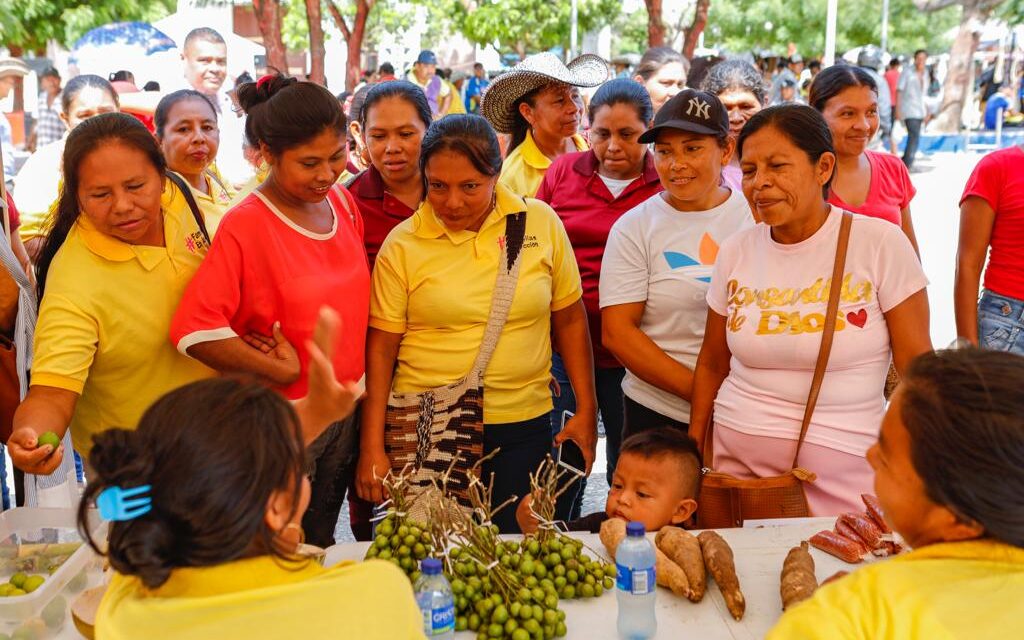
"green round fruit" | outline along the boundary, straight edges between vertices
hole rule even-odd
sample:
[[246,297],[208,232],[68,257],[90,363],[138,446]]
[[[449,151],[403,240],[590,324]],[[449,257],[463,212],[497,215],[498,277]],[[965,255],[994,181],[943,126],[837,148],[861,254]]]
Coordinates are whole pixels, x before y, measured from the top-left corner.
[[511,636],[512,640],[530,640],[530,634],[525,628],[519,628],[514,631]]
[[8,595],[12,597],[15,596],[20,596],[25,595],[28,593],[22,589],[18,588],[13,588],[15,589],[10,590],[8,594]]
[[59,628],[64,622],[67,612],[67,600],[63,597],[58,595],[45,606],[41,612],[41,616],[46,626],[52,629]]
[[29,575],[23,572],[19,572],[12,575],[8,582],[18,588],[22,588]]
[[42,447],[40,446],[49,445],[55,449],[60,445],[61,439],[57,435],[57,434],[51,431],[45,432],[37,438],[37,446]]

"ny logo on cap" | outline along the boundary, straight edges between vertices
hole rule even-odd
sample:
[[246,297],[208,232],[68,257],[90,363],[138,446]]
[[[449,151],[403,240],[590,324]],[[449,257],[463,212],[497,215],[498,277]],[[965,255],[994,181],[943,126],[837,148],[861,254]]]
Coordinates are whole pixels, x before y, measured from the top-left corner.
[[706,120],[710,118],[710,104],[696,97],[689,100],[687,114],[689,116],[695,116]]

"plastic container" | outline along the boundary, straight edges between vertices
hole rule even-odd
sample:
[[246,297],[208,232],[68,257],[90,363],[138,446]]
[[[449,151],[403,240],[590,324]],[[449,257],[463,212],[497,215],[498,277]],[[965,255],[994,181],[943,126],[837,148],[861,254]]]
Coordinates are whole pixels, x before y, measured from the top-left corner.
[[421,575],[414,587],[416,600],[423,617],[424,632],[427,638],[447,640],[454,638],[455,620],[455,607],[451,588],[442,571],[442,562],[435,558],[427,558],[421,562]]
[[656,557],[654,546],[645,536],[645,526],[639,522],[630,522],[627,526],[627,536],[616,549],[617,587],[616,591],[618,607],[617,626],[619,637],[628,640],[646,640],[655,636],[657,627],[655,610],[656,586]]

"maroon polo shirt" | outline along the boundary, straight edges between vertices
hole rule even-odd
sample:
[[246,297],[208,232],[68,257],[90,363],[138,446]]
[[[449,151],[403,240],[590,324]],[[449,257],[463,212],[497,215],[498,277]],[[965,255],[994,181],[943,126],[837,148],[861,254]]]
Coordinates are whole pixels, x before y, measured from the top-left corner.
[[563,222],[574,251],[582,279],[583,299],[587,311],[596,364],[601,368],[622,367],[613,355],[601,345],[601,328],[598,286],[602,259],[611,227],[626,212],[663,190],[654,165],[653,155],[648,151],[645,156],[643,173],[615,199],[597,172],[598,160],[592,150],[562,155],[550,166],[535,197],[552,206]]
[[353,178],[347,187],[359,207],[364,223],[364,241],[371,269],[372,270],[376,257],[384,240],[393,228],[412,215],[415,211],[387,192],[381,176],[373,165]]

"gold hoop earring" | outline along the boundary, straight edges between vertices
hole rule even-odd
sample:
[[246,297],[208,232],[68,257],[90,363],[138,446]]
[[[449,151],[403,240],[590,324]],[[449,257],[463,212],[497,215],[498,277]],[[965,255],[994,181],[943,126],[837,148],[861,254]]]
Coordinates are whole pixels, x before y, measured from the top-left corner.
[[305,543],[305,533],[301,525],[297,523],[290,522],[278,533],[278,537],[282,537],[288,531],[294,529],[298,531],[299,539],[297,545],[301,545]]

